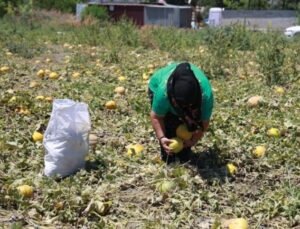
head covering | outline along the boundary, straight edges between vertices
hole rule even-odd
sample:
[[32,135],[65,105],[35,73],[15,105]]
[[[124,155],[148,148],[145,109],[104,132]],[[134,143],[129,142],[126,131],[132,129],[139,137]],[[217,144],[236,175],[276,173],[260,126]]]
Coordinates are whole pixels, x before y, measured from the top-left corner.
[[173,96],[177,103],[182,107],[183,107],[187,106],[191,104],[195,107],[200,106],[201,101],[200,100],[201,96],[200,92],[201,94],[199,83],[190,67],[190,63],[180,63],[176,68],[172,74],[173,80],[172,84]]
[[188,75],[183,75],[183,76],[179,78],[175,81],[173,91],[174,89],[174,97],[176,101],[181,107],[185,107],[191,105],[194,107],[200,106],[199,96],[200,88],[199,90],[199,85],[196,81],[195,83],[195,78]]
[[[180,63],[172,73],[169,78],[167,85],[167,91],[169,100],[172,105],[178,114],[182,119],[188,125],[188,129],[192,131],[196,129],[203,128],[202,120],[200,120],[201,112],[201,107],[202,95],[201,88],[199,82],[192,71],[189,63]],[[192,125],[190,121],[189,122],[186,120],[192,120]]]

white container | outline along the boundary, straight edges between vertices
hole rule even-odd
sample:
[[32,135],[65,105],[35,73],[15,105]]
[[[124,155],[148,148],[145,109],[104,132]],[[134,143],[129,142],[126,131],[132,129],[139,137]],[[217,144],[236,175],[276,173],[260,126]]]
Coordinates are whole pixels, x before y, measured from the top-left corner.
[[220,25],[221,24],[222,16],[222,11],[225,9],[219,8],[210,8],[209,12],[209,16],[208,21],[210,27],[216,27]]
[[44,172],[46,176],[52,176],[57,175],[65,177],[70,175],[85,167],[85,157],[87,156],[89,148],[89,133],[91,126],[90,118],[87,104],[80,102],[76,102],[69,99],[55,99],[53,103],[53,107],[48,125],[44,135],[43,144],[45,148],[46,152],[44,159],[45,165]]

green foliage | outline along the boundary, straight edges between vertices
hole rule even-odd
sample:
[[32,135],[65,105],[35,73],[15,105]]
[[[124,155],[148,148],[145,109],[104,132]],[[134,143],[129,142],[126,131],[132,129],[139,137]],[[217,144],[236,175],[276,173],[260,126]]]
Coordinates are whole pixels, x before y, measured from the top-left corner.
[[221,46],[222,47],[235,49],[240,50],[249,50],[253,49],[253,45],[251,44],[251,40],[253,40],[253,32],[249,31],[250,30],[246,27],[240,24],[236,24],[222,28],[212,29],[208,29],[205,38],[204,38],[207,44],[213,47]]
[[300,3],[298,3],[297,8],[298,22],[299,25],[300,23]]
[[191,2],[195,5],[196,5],[208,7],[210,8],[211,7],[224,7],[224,1],[222,0],[195,0]]
[[[181,47],[181,42],[183,42],[183,34],[176,32],[176,28],[165,28],[158,28],[160,27],[153,29],[153,37],[156,42],[157,43],[159,48],[162,50],[173,52],[176,49]],[[176,36],[173,35],[176,34]]]
[[26,3],[22,4],[21,3],[18,7],[18,10],[20,14],[20,15],[25,16],[30,16],[32,14],[33,6],[33,0],[30,0],[26,1]]
[[187,51],[186,47],[197,47],[203,43],[203,38],[202,31],[195,31],[179,30],[175,28],[170,27],[166,28],[160,27],[154,27],[154,28],[142,30],[140,33],[140,43],[144,46],[151,49],[153,48],[157,48],[164,51],[169,52],[171,56],[175,59],[182,60],[187,60]]
[[245,1],[246,3],[247,9],[267,9],[269,6],[269,1],[267,0],[247,0]]
[[84,1],[76,0],[34,0],[34,6],[42,9],[51,10],[57,10],[63,12],[71,13],[75,13],[76,9],[76,3],[82,2]]
[[246,4],[245,5],[245,1],[241,1],[229,0],[225,0],[223,1],[224,3],[224,7],[225,5],[226,9],[235,9],[244,8]]
[[22,0],[14,1],[10,1],[0,0],[0,17],[2,17],[5,15],[7,15],[11,17],[18,15],[22,17],[27,17],[31,15],[32,14],[33,6],[33,0],[21,1]]
[[268,36],[262,43],[257,53],[258,62],[260,66],[261,71],[266,78],[266,82],[268,85],[285,83],[283,82],[287,79],[285,79],[285,73],[281,71],[281,69],[284,63],[285,57],[284,48],[286,47],[286,43],[280,35],[276,33],[277,34],[268,34]]
[[[9,66],[8,72],[1,70],[0,85],[0,192],[1,216],[5,227],[52,227],[56,225],[67,228],[124,228],[138,225],[143,228],[200,228],[223,228],[223,219],[235,217],[246,217],[250,227],[295,228],[300,224],[299,209],[300,196],[299,181],[299,82],[285,77],[289,74],[299,77],[300,55],[299,40],[291,39],[287,41],[271,31],[264,33],[254,32],[239,26],[195,31],[188,29],[149,27],[138,28],[126,19],[116,23],[109,22],[84,25],[61,22],[59,17],[49,19],[49,15],[39,11],[39,15],[31,15],[31,19],[5,17],[0,22],[0,67]],[[210,127],[204,138],[193,148],[196,154],[194,162],[200,165],[184,164],[166,165],[159,160],[159,147],[149,119],[150,106],[147,96],[147,80],[142,77],[171,62],[187,60],[202,68],[211,81],[215,98],[215,105]],[[42,132],[47,128],[53,103],[36,99],[37,95],[50,96],[54,98],[68,98],[88,104],[92,123],[92,131],[97,137],[97,144],[91,145],[86,168],[67,178],[58,181],[41,175],[44,169],[44,149],[41,143],[34,143],[31,138],[32,132],[38,130]],[[278,73],[284,73],[286,86],[283,94],[278,94],[262,80],[265,67],[275,61]],[[163,180],[173,181],[176,185],[166,198],[155,190],[155,185]],[[126,146],[132,143],[140,143],[146,148],[141,157],[130,157],[126,155]],[[34,187],[34,195],[30,198],[22,198],[17,191],[17,187],[22,184],[28,184]],[[92,203],[94,199],[100,202],[112,202],[111,209],[104,215],[100,214]],[[35,74],[42,69],[57,72],[61,78],[52,81],[47,73],[43,79]],[[262,96],[264,101],[256,107],[249,107],[246,102],[252,95]],[[239,168],[235,177],[227,177],[225,165],[228,161]],[[266,147],[266,154],[260,158],[253,156],[253,149],[262,144]],[[267,130],[271,127],[279,127],[281,135],[277,138],[267,137]],[[104,103],[113,99],[117,104],[117,110],[106,110]],[[116,95],[113,90],[117,86],[123,86],[127,89],[125,95]],[[30,114],[20,114],[20,107],[29,109]],[[28,87],[31,81],[38,82],[38,87]],[[74,72],[80,72],[79,78],[71,77]],[[119,76],[126,76],[126,81],[119,81]],[[283,64],[277,56],[284,58]],[[13,213],[14,221],[9,220]]]
[[39,54],[43,49],[41,44],[37,44],[37,40],[39,40],[40,36],[35,34],[34,31],[35,29],[40,28],[37,24],[31,24],[30,20],[26,20],[23,16],[21,21],[11,18],[7,18],[6,20],[2,20],[2,23],[0,33],[0,41],[10,52],[15,53],[23,57],[27,58],[31,58],[35,55]]
[[5,7],[6,5],[4,0],[0,0],[0,17],[3,17],[5,15],[6,11]]
[[92,17],[99,20],[100,21],[105,21],[109,19],[109,16],[106,8],[101,6],[94,5],[90,5],[85,8],[81,14],[81,19],[83,20],[87,18],[88,17]]
[[110,21],[99,22],[95,24],[87,25],[81,27],[74,31],[74,39],[80,43],[84,42],[90,45],[98,45],[122,47],[126,46],[137,47],[139,43],[139,35],[138,30],[135,24],[131,21],[125,18],[115,23],[109,22]]
[[232,44],[231,41],[227,35],[225,30],[221,29],[209,29],[205,37],[207,45],[209,50],[209,54],[207,58],[203,60],[203,64],[202,66],[210,77],[217,78],[224,76],[226,76],[225,68],[226,62],[229,58],[229,55],[228,50]]
[[208,29],[204,37],[205,43],[209,49],[209,53],[208,58],[202,60],[202,66],[207,72],[211,77],[218,77],[216,78],[227,76],[229,75],[228,68],[230,66],[237,68],[236,64],[232,63],[232,56],[238,51],[244,51],[253,50],[253,43],[254,37],[251,33],[246,27],[242,25],[237,24],[223,28]]
[[270,7],[269,5],[269,1],[265,0],[242,0],[238,1],[234,0],[224,0],[224,7],[229,8],[227,9],[232,9],[236,10],[241,9],[266,9]]
[[184,0],[167,0],[165,1],[169,4],[176,5],[185,5],[188,3]]
[[10,0],[12,1],[6,0],[0,0],[0,17],[2,17],[6,14],[10,14],[11,15],[16,13],[17,11],[18,6],[23,4],[27,4],[22,2],[24,1],[20,0]]
[[115,33],[116,37],[116,39],[114,43],[120,42],[122,47],[124,45],[132,47],[137,47],[139,43],[138,29],[136,25],[130,20],[126,19],[128,18],[124,18],[115,24],[117,25]]
[[106,26],[102,32],[104,37],[102,37],[103,40],[108,48],[109,51],[108,51],[107,55],[104,55],[103,60],[106,62],[112,62],[114,63],[119,62],[121,50],[124,50],[125,47],[137,47],[139,43],[139,40],[137,28],[133,22],[124,18],[115,24],[117,25],[113,27],[107,26]]

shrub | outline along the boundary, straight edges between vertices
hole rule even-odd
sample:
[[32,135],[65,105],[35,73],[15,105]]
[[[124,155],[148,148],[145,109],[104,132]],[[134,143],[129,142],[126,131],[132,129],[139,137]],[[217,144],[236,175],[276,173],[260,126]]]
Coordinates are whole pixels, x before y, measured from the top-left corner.
[[90,6],[87,6],[83,11],[81,14],[82,21],[88,17],[92,17],[101,21],[105,21],[108,20],[109,16],[106,8],[104,7],[94,5]]
[[3,17],[4,16],[6,12],[5,8],[6,4],[5,4],[4,0],[0,0],[0,17]]
[[2,17],[9,12],[8,11],[8,10],[13,9],[17,7],[22,4],[24,3],[20,0],[0,0],[0,17]]
[[76,9],[76,3],[83,2],[79,0],[34,0],[34,6],[42,9],[51,10],[57,10],[62,12],[71,13],[75,13]]
[[260,70],[266,78],[266,82],[268,85],[285,83],[284,82],[284,75],[281,69],[284,63],[285,59],[285,54],[284,50],[286,46],[286,42],[277,33],[271,34],[273,33],[268,33],[268,39],[263,42],[257,52],[257,58],[258,62],[260,65]]
[[124,45],[133,47],[137,47],[139,43],[139,39],[137,26],[130,20],[125,17],[124,17],[115,24],[117,25],[114,32],[116,38],[122,42],[120,42],[122,46]]
[[253,49],[253,45],[251,44],[251,40],[253,36],[251,32],[247,27],[238,23],[236,24],[232,24],[231,26],[227,26],[223,28],[215,29],[210,29],[204,38],[206,42],[210,45],[216,45],[214,44],[217,40],[221,46],[225,46],[229,48],[246,51],[247,50],[251,50]]

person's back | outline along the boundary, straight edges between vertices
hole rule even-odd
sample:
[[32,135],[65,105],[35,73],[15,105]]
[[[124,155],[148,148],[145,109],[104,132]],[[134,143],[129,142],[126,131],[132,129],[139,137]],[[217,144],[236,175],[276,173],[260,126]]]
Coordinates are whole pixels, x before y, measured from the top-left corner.
[[209,81],[202,71],[193,64],[185,63],[172,63],[156,71],[152,76],[149,82],[149,94],[151,101],[151,112],[150,114],[153,127],[155,131],[156,135],[160,142],[161,148],[162,159],[175,159],[169,146],[172,141],[171,138],[177,137],[176,130],[181,124],[185,124],[192,133],[192,138],[188,140],[183,141],[185,147],[180,153],[176,154],[177,157],[186,159],[186,156],[191,152],[190,147],[196,144],[199,139],[203,137],[203,132],[207,130],[213,107],[213,95]]

